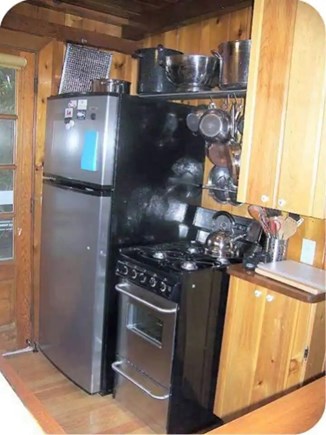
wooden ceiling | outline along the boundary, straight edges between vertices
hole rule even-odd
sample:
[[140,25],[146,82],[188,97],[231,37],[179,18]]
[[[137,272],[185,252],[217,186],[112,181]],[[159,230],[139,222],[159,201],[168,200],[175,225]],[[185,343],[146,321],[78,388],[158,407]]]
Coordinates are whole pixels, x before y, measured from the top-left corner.
[[28,0],[27,3],[37,6],[41,6],[54,10],[85,17],[121,26],[122,28],[122,38],[133,40],[135,41],[143,39],[147,35],[177,27],[179,25],[206,17],[225,13],[248,6],[253,3],[253,0]]

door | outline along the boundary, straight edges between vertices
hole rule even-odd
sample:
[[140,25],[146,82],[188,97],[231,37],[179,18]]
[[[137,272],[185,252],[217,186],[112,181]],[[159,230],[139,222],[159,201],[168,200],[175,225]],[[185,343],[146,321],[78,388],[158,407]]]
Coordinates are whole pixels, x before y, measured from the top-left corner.
[[117,354],[123,359],[128,361],[155,381],[168,388],[170,387],[175,335],[177,308],[177,304],[161,297],[130,282],[126,282],[117,284],[116,289],[120,294],[119,331],[118,345]]
[[231,277],[222,347],[219,373],[215,399],[214,413],[226,421],[236,418],[272,400],[281,393],[294,386],[299,386],[302,381],[305,368],[304,354],[308,341],[308,328],[310,316],[310,305],[247,281]]
[[[320,218],[325,217],[325,165],[326,159],[325,120],[326,69],[325,50],[325,25],[319,13],[311,6],[302,1],[292,0],[263,0],[255,2],[253,19],[252,42],[245,112],[245,121],[237,200],[244,202]],[[277,24],[278,32],[274,32],[272,22]],[[302,69],[303,64],[308,67]]]
[[32,211],[31,207],[32,187],[33,126],[35,57],[32,53],[0,50],[0,52],[17,56],[26,59],[26,66],[16,70],[14,57],[12,65],[6,67],[0,65],[0,328],[10,328],[17,333],[17,347],[23,346],[26,340],[32,337],[32,320],[30,315],[32,299],[32,275],[31,271],[32,257]]
[[94,96],[67,98],[58,97],[48,100],[47,111],[47,119],[44,164],[44,173],[98,185],[112,185],[113,178],[118,109],[119,97],[104,95],[100,96]]
[[42,222],[41,255],[40,323],[39,328],[39,346],[52,362],[75,382],[91,393],[98,392],[100,387],[104,306],[104,295],[107,282],[106,270],[108,234],[111,201],[110,197],[97,196],[46,182],[43,187]]

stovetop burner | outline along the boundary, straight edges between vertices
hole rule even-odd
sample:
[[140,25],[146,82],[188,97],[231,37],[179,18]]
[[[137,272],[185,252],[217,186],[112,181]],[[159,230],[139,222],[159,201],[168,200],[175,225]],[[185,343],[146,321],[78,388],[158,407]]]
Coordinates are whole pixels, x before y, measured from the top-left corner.
[[145,267],[150,266],[165,272],[172,272],[192,271],[215,266],[216,267],[221,266],[221,263],[215,258],[205,252],[205,248],[201,243],[194,241],[189,242],[180,242],[160,244],[161,245],[135,247],[127,248],[121,251],[122,256],[126,257],[130,260],[135,260],[140,263]]

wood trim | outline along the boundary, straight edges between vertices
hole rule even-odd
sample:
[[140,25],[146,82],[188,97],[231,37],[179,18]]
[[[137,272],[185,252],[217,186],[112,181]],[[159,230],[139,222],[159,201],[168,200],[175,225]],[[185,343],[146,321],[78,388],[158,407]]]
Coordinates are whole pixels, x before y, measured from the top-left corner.
[[14,170],[17,169],[17,165],[13,164],[8,165],[4,165],[0,164],[0,169],[2,170],[6,170],[6,169],[10,170]]
[[309,303],[316,303],[325,300],[326,294],[322,294],[314,295],[303,291],[291,286],[282,283],[277,281],[249,271],[246,271],[241,264],[238,264],[229,266],[227,271],[231,276],[235,276],[246,281],[248,281],[254,284],[277,292],[298,300]]
[[24,52],[22,54],[27,60],[27,66],[19,72],[19,77],[18,90],[19,100],[18,109],[17,134],[18,141],[17,148],[17,157],[16,186],[15,190],[17,206],[15,224],[15,249],[16,271],[16,310],[17,346],[23,346],[27,339],[31,338],[32,330],[31,316],[32,296],[32,253],[31,249],[33,233],[32,232],[32,218],[30,206],[30,202],[32,197],[32,173],[33,151],[34,106],[34,87],[35,65],[35,54]]
[[106,34],[80,29],[37,19],[19,14],[11,12],[6,15],[2,22],[2,27],[13,30],[21,31],[36,35],[55,39],[59,41],[68,41],[81,44],[85,44],[99,48],[107,49],[129,54],[133,53],[139,47],[135,42]]
[[[207,433],[209,434],[287,434],[302,433],[310,429],[320,420],[325,408],[325,378],[323,377],[315,381],[268,404],[250,413],[220,427]],[[320,425],[312,431],[316,433],[321,430],[323,425]]]
[[40,283],[40,253],[42,214],[42,184],[43,170],[46,117],[46,111],[47,97],[52,96],[52,91],[54,60],[54,41],[41,50],[38,57],[38,82],[36,114],[37,123],[36,126],[35,150],[34,163],[35,167],[34,180],[34,220],[33,224],[34,228],[33,249],[34,256],[33,273],[33,292],[34,298],[33,310],[34,314],[33,335],[33,339],[37,341],[39,337],[39,305]]
[[1,119],[8,120],[17,120],[18,116],[17,118],[17,115],[11,115],[1,114],[0,112],[0,121]]
[[48,412],[44,406],[39,400],[28,388],[15,371],[0,354],[0,371],[10,384],[18,396],[22,401],[26,407],[31,413],[45,432],[45,433],[56,434],[62,434],[66,433],[63,429],[57,422]]
[[19,50],[34,51],[38,51],[44,46],[50,42],[50,38],[41,37],[34,35],[29,34],[22,32],[5,29],[2,27],[0,27],[0,39],[2,47],[18,49]]
[[13,219],[15,217],[16,213],[14,212],[10,212],[2,213],[1,211],[0,216],[0,221],[2,220]]

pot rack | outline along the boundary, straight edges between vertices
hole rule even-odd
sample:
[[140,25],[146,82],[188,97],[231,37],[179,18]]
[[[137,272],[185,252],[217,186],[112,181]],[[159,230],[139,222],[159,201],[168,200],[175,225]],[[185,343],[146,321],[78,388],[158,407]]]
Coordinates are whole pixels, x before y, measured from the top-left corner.
[[139,97],[144,98],[148,98],[160,100],[186,100],[209,99],[217,99],[222,98],[235,97],[242,98],[246,96],[246,89],[236,90],[238,89],[232,90],[216,90],[193,92],[184,92],[162,93],[154,93],[138,94]]

